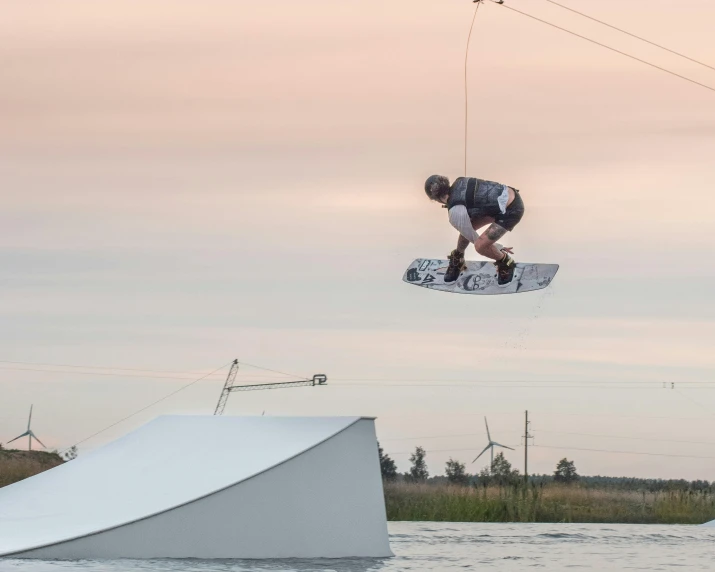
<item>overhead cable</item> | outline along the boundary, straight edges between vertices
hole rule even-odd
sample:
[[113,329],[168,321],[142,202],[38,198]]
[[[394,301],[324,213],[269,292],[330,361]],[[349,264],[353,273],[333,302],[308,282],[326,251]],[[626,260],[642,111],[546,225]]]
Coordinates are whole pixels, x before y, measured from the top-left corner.
[[505,4],[501,4],[502,7],[567,33],[609,50],[646,65],[664,72],[706,89],[715,93],[715,88],[703,83],[697,81],[658,65],[647,61],[602,43],[540,18],[512,7]]
[[203,380],[225,368],[233,362],[228,362],[215,370],[187,384],[172,392],[123,418],[113,423],[85,438],[75,443],[71,446],[76,446],[100,434],[117,425],[142,412],[173,396],[195,384]]
[[552,0],[544,0],[547,2],[591,20],[622,33],[659,48],[663,50],[700,65],[715,71],[715,67],[676,51],[642,37],[610,24],[606,22],[564,5]]
[[290,373],[283,372],[278,370],[271,369],[260,366],[238,361],[239,365],[255,368],[261,370],[270,372],[286,376],[298,378],[302,380],[310,380],[311,378]]
[[474,12],[470,27],[465,51],[464,68],[464,88],[465,104],[464,127],[464,176],[467,177],[467,159],[468,137],[468,59],[470,42],[475,21],[481,2],[476,2],[476,6]]

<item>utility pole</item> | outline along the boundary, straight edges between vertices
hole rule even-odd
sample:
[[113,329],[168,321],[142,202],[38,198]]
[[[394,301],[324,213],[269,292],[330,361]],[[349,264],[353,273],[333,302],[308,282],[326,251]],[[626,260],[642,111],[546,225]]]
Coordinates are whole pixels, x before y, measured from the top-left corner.
[[525,413],[525,422],[524,445],[524,481],[525,487],[528,486],[528,441],[531,436],[529,433],[529,429],[528,410]]

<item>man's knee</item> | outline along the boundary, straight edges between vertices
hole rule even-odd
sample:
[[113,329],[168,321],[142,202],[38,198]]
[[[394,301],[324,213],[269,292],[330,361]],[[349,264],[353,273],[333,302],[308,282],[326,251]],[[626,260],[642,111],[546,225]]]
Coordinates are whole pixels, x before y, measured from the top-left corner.
[[493,243],[490,241],[478,239],[475,243],[475,248],[478,253],[482,255],[486,255],[490,253],[492,249]]

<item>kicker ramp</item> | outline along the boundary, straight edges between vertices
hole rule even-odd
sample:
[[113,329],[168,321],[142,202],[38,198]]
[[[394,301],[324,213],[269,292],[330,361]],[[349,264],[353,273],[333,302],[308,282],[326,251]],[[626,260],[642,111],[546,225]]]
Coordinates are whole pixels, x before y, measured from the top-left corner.
[[105,446],[51,470],[0,489],[0,556],[58,559],[113,558],[253,558],[390,557],[384,501],[374,423],[372,418],[341,417],[307,418],[294,417],[164,416]]

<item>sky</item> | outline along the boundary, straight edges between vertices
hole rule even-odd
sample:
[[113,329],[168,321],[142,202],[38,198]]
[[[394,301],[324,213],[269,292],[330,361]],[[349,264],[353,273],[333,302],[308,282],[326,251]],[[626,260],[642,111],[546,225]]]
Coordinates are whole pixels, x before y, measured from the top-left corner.
[[[517,261],[559,263],[560,271],[547,291],[485,298],[444,294],[403,284],[401,274],[414,258],[446,258],[457,238],[443,211],[424,197],[423,180],[432,174],[464,175],[464,55],[474,4],[463,0],[257,2],[160,0],[88,1],[12,0],[4,4],[0,29],[0,443],[24,431],[30,404],[34,404],[33,430],[51,450],[79,443],[80,455],[164,413],[212,414],[232,359],[292,374],[293,378],[242,365],[238,383],[288,380],[325,372],[327,387],[235,393],[229,399],[226,415],[375,415],[380,443],[405,471],[414,446],[424,446],[431,474],[441,474],[449,457],[464,461],[471,473],[485,466],[471,461],[486,444],[484,415],[496,440],[516,448],[505,456],[523,470],[524,411],[530,415],[529,472],[548,473],[566,456],[585,474],[715,480],[715,356],[715,305],[712,301],[715,189],[715,93],[488,2],[478,12],[468,62],[469,109],[468,174],[520,188],[527,212],[520,225],[502,241],[514,248]],[[569,6],[715,66],[714,5],[710,0],[563,1]],[[538,0],[507,0],[509,5],[715,88],[715,72]],[[85,439],[214,370],[207,378],[89,439]]]

